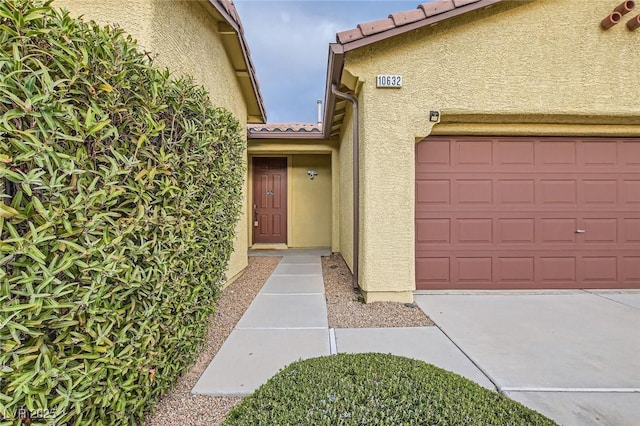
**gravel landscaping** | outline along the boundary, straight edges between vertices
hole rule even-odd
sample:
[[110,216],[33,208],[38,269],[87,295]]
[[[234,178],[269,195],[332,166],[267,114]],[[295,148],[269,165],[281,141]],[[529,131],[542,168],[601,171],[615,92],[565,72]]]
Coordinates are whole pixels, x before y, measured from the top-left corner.
[[[247,270],[240,278],[222,291],[216,312],[211,320],[207,337],[201,354],[188,372],[180,378],[176,386],[157,403],[155,412],[146,419],[146,426],[199,425],[216,425],[221,423],[232,408],[242,401],[242,397],[214,397],[202,395],[192,395],[191,390],[244,313],[279,262],[282,257],[262,256],[250,256]],[[408,307],[403,304],[383,302],[364,304],[361,294],[353,290],[351,282],[352,275],[342,257],[338,253],[330,256],[322,257],[322,263],[330,328],[398,327],[429,326],[433,324],[417,305]]]
[[241,401],[242,397],[215,397],[200,395],[192,395],[191,390],[255,297],[258,292],[279,262],[281,257],[249,257],[249,264],[245,273],[233,283],[223,290],[215,313],[211,320],[207,337],[201,354],[188,372],[180,378],[175,387],[170,391],[157,403],[155,412],[147,418],[146,425],[151,426],[215,425],[220,424],[231,408]]
[[322,263],[326,294],[329,326],[335,328],[366,328],[389,327],[414,327],[433,326],[433,323],[417,305],[413,304],[407,306],[401,303],[380,302],[365,304],[359,291],[355,291],[352,286],[352,275],[341,255],[334,254],[322,258]]

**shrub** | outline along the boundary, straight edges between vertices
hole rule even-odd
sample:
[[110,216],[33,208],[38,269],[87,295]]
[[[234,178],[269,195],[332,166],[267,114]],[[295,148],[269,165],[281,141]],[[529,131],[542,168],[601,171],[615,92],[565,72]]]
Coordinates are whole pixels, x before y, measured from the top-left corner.
[[233,232],[239,216],[244,172],[244,144],[238,121],[226,110],[212,106],[204,89],[185,78],[172,80],[167,71],[158,70],[123,31],[81,22],[39,0],[2,0],[0,8],[0,425],[11,424],[16,412],[26,417],[25,422],[53,421],[57,424],[139,424],[158,398],[191,363],[204,334],[232,249]]
[[265,424],[282,425],[425,425],[554,425],[555,423],[532,410],[495,392],[486,389],[458,375],[417,360],[391,355],[371,353],[367,354],[341,354],[295,362],[277,374],[232,410],[223,424],[228,426]]

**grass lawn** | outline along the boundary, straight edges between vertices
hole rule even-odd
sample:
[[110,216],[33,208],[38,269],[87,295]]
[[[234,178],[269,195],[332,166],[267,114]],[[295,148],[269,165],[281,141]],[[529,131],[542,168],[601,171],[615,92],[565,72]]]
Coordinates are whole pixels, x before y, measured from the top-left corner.
[[239,425],[274,424],[281,425],[447,425],[555,425],[553,421],[530,409],[493,391],[488,390],[460,376],[421,361],[387,354],[369,353],[365,354],[343,354],[300,361],[293,363],[277,374],[231,411],[223,425]]

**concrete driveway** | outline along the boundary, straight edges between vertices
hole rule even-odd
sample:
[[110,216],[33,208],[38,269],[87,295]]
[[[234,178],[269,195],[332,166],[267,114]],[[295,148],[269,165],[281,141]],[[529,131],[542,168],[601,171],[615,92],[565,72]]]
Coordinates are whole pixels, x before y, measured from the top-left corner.
[[500,392],[542,413],[564,425],[640,425],[640,291],[627,291],[491,292],[417,294],[415,298],[417,303],[438,326],[496,386]]

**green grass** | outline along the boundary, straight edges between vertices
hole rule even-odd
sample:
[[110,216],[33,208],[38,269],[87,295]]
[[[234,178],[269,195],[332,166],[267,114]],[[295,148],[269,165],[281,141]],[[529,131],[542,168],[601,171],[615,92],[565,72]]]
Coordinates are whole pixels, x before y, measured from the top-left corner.
[[343,354],[300,361],[293,363],[277,374],[231,411],[223,424],[227,426],[264,424],[285,425],[555,425],[553,421],[530,409],[495,392],[486,389],[458,375],[417,360],[391,355],[371,353],[367,354]]

